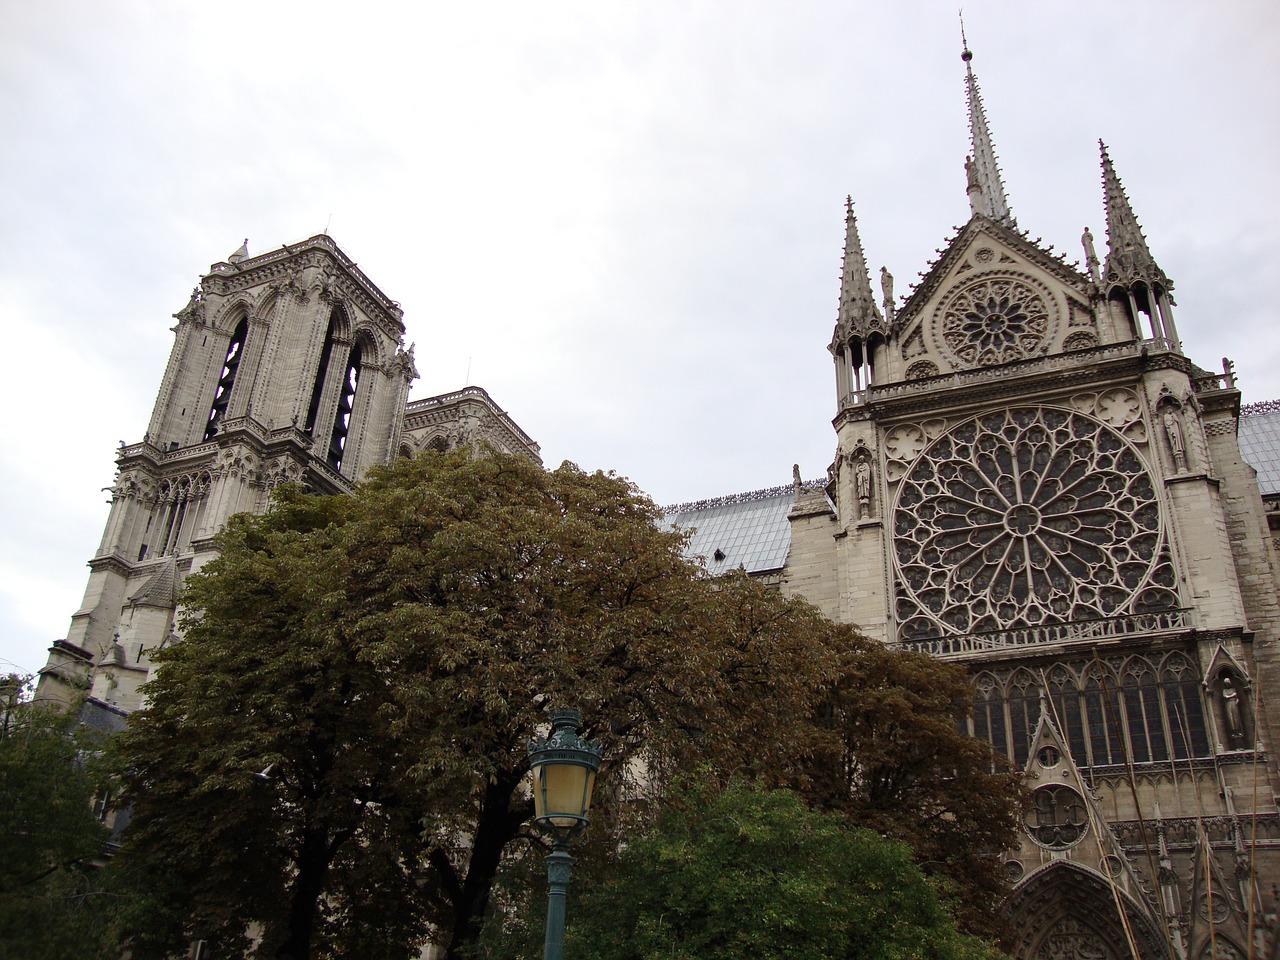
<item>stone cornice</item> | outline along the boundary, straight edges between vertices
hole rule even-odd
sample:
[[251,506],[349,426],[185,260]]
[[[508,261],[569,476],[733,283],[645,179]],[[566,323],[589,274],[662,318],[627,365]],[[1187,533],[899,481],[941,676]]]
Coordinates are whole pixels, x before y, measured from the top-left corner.
[[122,575],[127,577],[133,573],[136,568],[133,564],[116,554],[109,554],[92,558],[87,565],[95,572],[105,571]]
[[290,277],[290,266],[335,266],[346,281],[343,291],[357,301],[365,313],[379,322],[397,339],[404,334],[403,310],[371,281],[331,238],[324,234],[311,237],[292,246],[286,244],[277,250],[235,263],[221,262],[213,264],[201,283],[211,294],[230,295],[264,283]]
[[959,371],[934,377],[873,387],[846,398],[841,411],[833,421],[838,430],[843,423],[868,418],[882,420],[921,415],[945,410],[953,414],[968,406],[978,406],[995,401],[1078,389],[1120,380],[1134,381],[1146,371],[1168,369],[1190,373],[1191,363],[1182,355],[1170,352],[1149,352],[1147,344],[1134,341],[1063,354],[1044,356],[999,366]]
[[461,390],[410,402],[406,405],[404,415],[404,430],[411,431],[453,423],[457,420],[458,412],[468,401],[480,404],[491,416],[500,432],[505,432],[508,446],[513,449],[529,448],[537,455],[541,447],[527,435],[493,400],[484,388],[469,386]]

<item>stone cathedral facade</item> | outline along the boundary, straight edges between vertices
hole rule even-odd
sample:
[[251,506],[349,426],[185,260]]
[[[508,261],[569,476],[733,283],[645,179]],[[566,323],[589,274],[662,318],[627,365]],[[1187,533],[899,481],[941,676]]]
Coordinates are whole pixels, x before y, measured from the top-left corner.
[[896,300],[886,271],[876,298],[850,203],[838,313],[829,349],[835,364],[837,452],[825,479],[733,497],[672,507],[673,522],[695,530],[693,547],[716,570],[742,565],[878,640],[966,665],[976,685],[971,728],[1027,773],[1032,793],[1019,848],[1005,853],[1015,956],[1029,960],[1208,960],[1276,957],[1280,904],[1280,784],[1273,753],[1280,721],[1268,703],[1280,703],[1280,567],[1255,469],[1242,457],[1242,444],[1266,467],[1270,507],[1280,500],[1280,411],[1271,403],[1243,411],[1230,364],[1213,373],[1182,354],[1169,280],[1153,257],[1105,146],[1100,151],[1107,246],[1101,257],[1088,228],[1082,238],[1084,269],[1073,266],[1018,228],[1005,193],[968,50],[964,51],[973,149],[965,164],[971,215],[907,295]]
[[373,465],[429,447],[442,449],[475,439],[540,460],[538,446],[478,387],[407,403],[410,383],[417,378],[412,345],[405,349],[402,311],[325,234],[259,256],[249,256],[248,243],[225,261],[213,264],[176,317],[175,340],[150,422],[141,440],[119,449],[110,512],[100,546],[92,560],[85,597],[64,640],[56,641],[40,677],[39,696],[66,700],[87,690],[97,722],[109,724],[141,705],[140,687],[152,670],[151,654],[176,639],[178,594],[183,578],[215,554],[212,539],[233,513],[265,511],[274,486],[290,480],[322,493],[346,492]]
[[[1280,775],[1273,756],[1280,719],[1268,706],[1280,684],[1280,566],[1271,528],[1280,526],[1280,406],[1243,407],[1229,363],[1214,373],[1183,355],[1174,318],[1173,284],[1154,259],[1105,147],[1101,148],[1105,251],[1084,231],[1082,270],[1027,236],[1011,214],[968,51],[964,51],[973,150],[965,165],[971,216],[905,298],[882,269],[876,297],[850,203],[837,319],[830,345],[836,383],[836,458],[820,480],[670,508],[713,573],[740,566],[882,641],[964,664],[975,679],[973,730],[1027,772],[1033,790],[1020,848],[1006,852],[1015,956],[1029,960],[1249,960],[1280,957]],[[152,652],[175,639],[178,588],[212,554],[212,537],[234,512],[265,510],[273,486],[291,479],[323,492],[344,492],[371,466],[403,453],[478,439],[538,459],[538,446],[478,387],[407,404],[416,370],[399,309],[324,235],[256,257],[245,249],[212,267],[176,317],[175,343],[145,435],[120,450],[110,514],[82,605],[40,677],[44,697],[88,689],[91,709],[118,719],[138,707]]]

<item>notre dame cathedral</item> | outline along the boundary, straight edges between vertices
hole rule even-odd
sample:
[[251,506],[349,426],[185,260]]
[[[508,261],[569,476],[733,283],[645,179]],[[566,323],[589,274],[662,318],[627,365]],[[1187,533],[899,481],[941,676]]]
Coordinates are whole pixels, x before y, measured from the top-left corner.
[[[965,54],[972,147],[965,164],[971,216],[905,297],[882,269],[877,300],[850,204],[834,338],[837,453],[824,478],[670,508],[712,573],[740,566],[882,641],[964,664],[974,677],[972,729],[1027,772],[1032,791],[1020,847],[1005,853],[1014,955],[1027,960],[1249,960],[1280,957],[1280,773],[1271,750],[1280,728],[1267,703],[1280,687],[1280,564],[1274,530],[1280,527],[1280,404],[1242,405],[1229,362],[1213,373],[1183,355],[1174,318],[1173,283],[1155,261],[1104,145],[1101,157],[1106,251],[1085,230],[1082,270],[1029,238],[1012,217],[967,49]],[[538,446],[478,387],[407,404],[415,369],[399,309],[326,235],[254,257],[244,248],[211,268],[176,317],[175,342],[143,440],[120,449],[111,509],[82,605],[41,675],[45,697],[86,690],[98,723],[117,723],[139,706],[152,652],[175,640],[177,594],[184,576],[212,556],[212,537],[234,512],[265,510],[274,484],[295,479],[320,492],[346,492],[368,467],[404,453],[478,439],[538,459]]]

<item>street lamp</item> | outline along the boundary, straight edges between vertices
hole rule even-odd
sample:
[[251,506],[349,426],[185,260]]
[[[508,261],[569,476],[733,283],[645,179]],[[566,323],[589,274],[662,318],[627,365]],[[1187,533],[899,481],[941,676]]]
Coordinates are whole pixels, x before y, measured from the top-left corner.
[[577,709],[551,710],[551,730],[547,738],[536,738],[528,744],[528,759],[532,771],[535,806],[534,824],[552,840],[554,850],[547,856],[548,900],[544,960],[563,960],[565,904],[573,859],[568,852],[569,840],[587,825],[593,786],[601,760],[602,748],[599,744],[581,739],[576,735],[581,716]]

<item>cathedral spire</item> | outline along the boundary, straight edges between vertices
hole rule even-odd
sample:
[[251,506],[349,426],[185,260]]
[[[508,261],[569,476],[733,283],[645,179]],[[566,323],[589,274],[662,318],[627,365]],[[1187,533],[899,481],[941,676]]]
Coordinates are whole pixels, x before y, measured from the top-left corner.
[[1105,143],[1099,140],[1105,205],[1108,251],[1103,270],[1103,278],[1108,286],[1118,284],[1127,286],[1135,281],[1145,281],[1170,291],[1173,285],[1154,260],[1122,184],[1115,171]]
[[968,48],[961,20],[963,50],[961,56],[966,65],[966,85],[968,102],[972,153],[965,162],[971,210],[1012,227],[1015,223],[1005,193],[976,78],[971,65],[973,54]]
[[1111,162],[1106,145],[1100,139],[1100,145],[1107,230],[1108,250],[1101,277],[1104,295],[1124,311],[1132,325],[1134,337],[1150,337],[1170,350],[1181,351],[1173,316],[1172,283],[1154,260],[1128,198]]
[[883,317],[875,302],[865,257],[858,230],[851,197],[846,197],[846,229],[838,321],[841,328],[866,336],[872,328],[883,329]]

